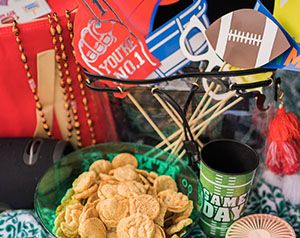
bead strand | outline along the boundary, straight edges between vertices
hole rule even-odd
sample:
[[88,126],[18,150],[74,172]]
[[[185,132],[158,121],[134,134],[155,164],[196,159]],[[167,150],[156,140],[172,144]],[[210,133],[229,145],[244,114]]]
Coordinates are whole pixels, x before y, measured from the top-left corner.
[[53,13],[53,18],[56,24],[56,29],[55,34],[58,39],[59,45],[60,43],[61,60],[60,64],[62,69],[64,70],[64,74],[66,78],[66,80],[65,80],[69,95],[71,102],[71,109],[73,114],[74,124],[75,134],[76,132],[77,145],[80,149],[82,146],[82,141],[80,128],[81,126],[79,119],[79,115],[75,98],[73,86],[73,81],[70,75],[69,66],[68,61],[67,63],[68,57],[66,53],[63,36],[63,29],[61,25],[58,17],[56,13]]
[[26,75],[28,79],[28,83],[34,98],[35,102],[35,106],[38,111],[42,121],[43,127],[44,130],[49,138],[52,138],[52,133],[48,123],[46,119],[45,114],[43,110],[43,106],[38,95],[38,93],[36,89],[36,85],[34,80],[30,71],[30,68],[27,61],[27,57],[25,53],[25,51],[22,45],[22,41],[20,38],[20,31],[16,21],[14,21],[13,25],[12,30],[15,35],[16,39],[16,43],[18,44],[18,48],[20,52],[20,58],[23,64],[24,64],[24,68],[26,72]]
[[73,24],[71,21],[70,11],[66,11],[67,24],[67,28],[69,31],[71,42],[73,56],[74,56],[76,64],[77,75],[77,79],[79,83],[81,94],[83,98],[82,101],[84,107],[85,113],[87,119],[87,123],[89,128],[92,144],[96,144],[96,136],[95,131],[92,120],[90,110],[88,103],[88,98],[87,100],[85,89],[84,90],[83,76],[81,68],[75,57],[75,53],[73,41],[74,37],[73,30]]
[[68,93],[66,89],[66,86],[62,70],[61,62],[63,56],[59,56],[59,50],[57,44],[56,34],[57,30],[53,24],[53,20],[51,16],[52,15],[48,15],[48,19],[50,26],[50,33],[52,37],[52,42],[54,47],[55,53],[55,60],[57,64],[59,72],[60,80],[60,86],[62,90],[64,101],[64,107],[66,112],[67,122],[68,123],[67,128],[68,131],[66,140],[69,141],[72,137],[73,125],[71,109],[69,101],[69,97]]

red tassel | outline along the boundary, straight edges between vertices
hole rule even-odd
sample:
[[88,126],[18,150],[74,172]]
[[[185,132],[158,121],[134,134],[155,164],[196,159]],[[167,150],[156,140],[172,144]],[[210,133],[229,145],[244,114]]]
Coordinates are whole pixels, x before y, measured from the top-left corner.
[[295,173],[299,170],[300,152],[300,123],[296,115],[290,112],[288,114],[284,108],[279,108],[276,115],[270,123],[267,141],[266,159],[266,163],[269,169],[273,172],[277,174],[284,175],[290,175]]

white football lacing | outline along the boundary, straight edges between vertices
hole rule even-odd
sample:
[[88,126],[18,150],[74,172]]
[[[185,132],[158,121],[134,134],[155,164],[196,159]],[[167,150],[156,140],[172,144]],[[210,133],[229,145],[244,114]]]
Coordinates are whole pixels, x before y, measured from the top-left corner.
[[260,46],[260,45],[262,41],[262,35],[258,34],[251,33],[247,32],[237,31],[239,30],[233,30],[231,29],[228,35],[228,41],[238,42],[246,44]]

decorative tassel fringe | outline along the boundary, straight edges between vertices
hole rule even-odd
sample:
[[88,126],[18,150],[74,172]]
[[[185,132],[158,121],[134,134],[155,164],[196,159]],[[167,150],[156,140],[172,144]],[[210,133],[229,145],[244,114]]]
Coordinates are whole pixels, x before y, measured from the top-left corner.
[[300,123],[296,115],[290,112],[287,113],[285,109],[283,108],[279,108],[275,116],[270,123],[269,128],[269,132],[268,139],[272,141],[287,141],[290,139],[300,140]]
[[266,164],[269,169],[273,172],[277,174],[284,175],[290,175],[296,173],[300,167],[299,163],[300,157],[300,123],[296,116],[290,112],[288,114],[284,108],[279,108],[276,115],[270,124],[267,142],[266,157]]
[[295,141],[291,141],[279,142],[274,141],[269,144],[269,147],[267,151],[267,159],[266,163],[269,169],[273,172],[277,174],[281,174],[290,175],[296,173],[299,169],[299,154],[300,156],[299,150]]

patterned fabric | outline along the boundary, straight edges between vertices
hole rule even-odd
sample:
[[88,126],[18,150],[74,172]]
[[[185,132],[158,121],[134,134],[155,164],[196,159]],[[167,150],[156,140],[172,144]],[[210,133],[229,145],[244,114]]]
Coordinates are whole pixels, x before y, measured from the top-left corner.
[[[285,200],[280,189],[272,186],[271,186],[263,181],[257,184],[256,189],[253,190],[249,198],[246,214],[263,213],[272,214],[282,218],[292,225],[297,235],[297,238],[300,238],[300,206],[293,206]],[[34,215],[33,211],[7,211],[0,214],[0,238],[47,238],[47,236],[41,225],[39,225],[37,217]],[[196,227],[192,232],[191,238],[207,238],[200,227]]]
[[3,238],[47,238],[47,234],[46,233],[38,222],[38,220],[33,211],[19,210],[17,211],[6,211],[0,214],[0,237]]

